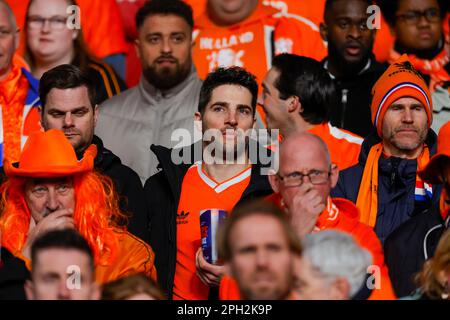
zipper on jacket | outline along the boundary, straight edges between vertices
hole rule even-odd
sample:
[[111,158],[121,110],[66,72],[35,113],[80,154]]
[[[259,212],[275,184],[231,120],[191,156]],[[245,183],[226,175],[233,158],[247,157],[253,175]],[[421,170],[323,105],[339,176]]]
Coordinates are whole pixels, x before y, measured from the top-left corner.
[[348,99],[348,89],[342,89],[342,95],[341,99],[342,107],[342,115],[340,124],[340,128],[344,128],[345,120],[345,116]]
[[397,175],[398,168],[400,161],[400,159],[398,158],[392,158],[391,160],[392,170],[391,168],[390,185],[391,190],[393,186],[394,186]]

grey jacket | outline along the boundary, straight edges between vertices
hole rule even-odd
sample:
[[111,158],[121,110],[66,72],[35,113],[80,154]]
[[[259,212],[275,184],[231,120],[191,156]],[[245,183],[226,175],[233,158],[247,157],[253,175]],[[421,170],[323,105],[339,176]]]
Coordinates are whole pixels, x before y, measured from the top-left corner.
[[[138,85],[104,102],[100,107],[100,113],[96,127],[95,133],[102,138],[105,146],[121,158],[122,162],[137,172],[142,182],[158,171],[157,169],[158,161],[156,157],[150,150],[152,143],[170,148],[180,145],[180,141],[171,141],[172,132],[177,128],[187,129],[192,137],[194,133],[194,114],[197,110],[200,89],[202,83],[197,74],[196,69],[192,67],[190,74],[184,81],[175,87],[163,92],[157,89],[146,81],[143,76]],[[182,145],[189,145],[195,141],[186,141]]]

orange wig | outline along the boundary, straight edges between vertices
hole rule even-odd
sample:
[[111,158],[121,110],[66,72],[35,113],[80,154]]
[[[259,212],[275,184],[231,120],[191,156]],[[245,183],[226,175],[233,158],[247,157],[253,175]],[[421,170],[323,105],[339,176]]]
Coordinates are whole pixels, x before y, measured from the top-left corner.
[[[73,175],[73,181],[76,203],[73,218],[76,229],[88,242],[94,253],[96,265],[110,265],[115,259],[119,248],[118,229],[125,229],[116,222],[126,220],[126,215],[119,210],[118,197],[110,178],[95,172],[86,172]],[[14,254],[21,252],[26,242],[30,224],[31,214],[26,202],[24,189],[27,178],[17,177],[11,177],[0,186],[1,197],[0,208],[0,227],[2,239],[2,245]]]

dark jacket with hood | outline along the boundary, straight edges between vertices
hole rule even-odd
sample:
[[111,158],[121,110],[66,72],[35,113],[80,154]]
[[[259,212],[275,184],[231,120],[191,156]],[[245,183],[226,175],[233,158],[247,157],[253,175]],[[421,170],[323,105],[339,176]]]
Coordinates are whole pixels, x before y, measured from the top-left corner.
[[[371,131],[373,127],[371,116],[371,91],[375,83],[384,72],[387,66],[376,61],[374,57],[372,56],[368,65],[361,70],[359,74],[346,77],[338,78],[332,77],[335,84],[338,98],[335,105],[331,108],[330,115],[330,121],[332,125],[352,132],[365,138]],[[322,61],[322,65],[326,68],[327,64],[327,57]]]
[[26,280],[30,279],[30,274],[24,263],[21,259],[17,258],[6,249],[3,246],[0,250],[0,300],[26,300],[24,285]]
[[[149,212],[150,226],[150,244],[155,253],[155,265],[158,272],[158,281],[160,286],[166,293],[170,300],[172,297],[176,263],[177,249],[176,245],[177,241],[177,229],[176,220],[183,179],[187,171],[195,161],[200,160],[195,158],[192,145],[183,149],[181,153],[188,152],[193,155],[191,163],[185,164],[175,164],[172,162],[171,155],[172,150],[162,146],[152,145],[151,149],[157,156],[161,170],[146,181],[144,189]],[[260,162],[253,165],[249,184],[242,195],[240,201],[256,197],[269,195],[272,191],[267,176],[263,176],[259,174],[261,166]]]
[[[431,201],[419,202],[415,202],[415,192],[417,169],[417,160],[411,160],[394,157],[385,158],[381,156],[379,160],[378,185],[378,206],[376,223],[374,229],[382,244],[390,234],[398,227],[414,215],[427,209],[434,203],[438,202],[440,194],[441,186],[437,186],[433,185],[433,193]],[[371,147],[381,141],[375,132],[364,139],[357,164],[340,172],[338,183],[331,193],[332,197],[339,197],[351,200],[352,202],[356,203],[367,158],[370,151]],[[430,157],[436,153],[437,137],[434,131],[430,130],[425,142],[428,146],[430,151]]]
[[[121,163],[120,158],[104,147],[101,139],[94,135],[92,143],[97,146],[97,155],[94,161],[94,167],[101,173],[111,178],[115,185],[120,201],[120,208],[129,215],[128,228],[129,232],[147,242],[148,242],[148,228],[149,224],[147,215],[146,204],[144,197],[144,193],[141,181],[137,173],[127,166]],[[79,159],[82,156],[78,155]]]
[[412,294],[417,287],[414,281],[414,277],[422,268],[425,261],[433,256],[439,241],[445,230],[449,228],[450,216],[444,221],[439,209],[439,204],[435,203],[429,210],[419,213],[403,224],[388,237],[384,246],[386,263],[388,267],[392,284],[397,296],[402,297]]

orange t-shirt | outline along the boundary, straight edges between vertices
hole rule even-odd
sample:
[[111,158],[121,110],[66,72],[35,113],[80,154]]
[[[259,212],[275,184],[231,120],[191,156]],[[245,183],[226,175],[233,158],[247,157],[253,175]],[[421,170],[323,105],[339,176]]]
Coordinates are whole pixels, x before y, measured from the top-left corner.
[[208,298],[209,288],[201,282],[200,278],[196,274],[196,268],[195,259],[197,250],[201,247],[200,216],[201,211],[209,209],[219,209],[230,212],[239,200],[250,181],[251,167],[249,167],[240,173],[233,177],[220,183],[216,182],[206,174],[202,168],[201,162],[198,162],[189,168],[183,180],[177,215],[177,254],[173,293],[173,300],[204,300]]
[[270,66],[274,54],[286,52],[310,57],[320,60],[326,56],[326,48],[314,23],[308,24],[301,20],[283,16],[281,12],[274,8],[259,4],[254,12],[245,20],[232,26],[222,27],[215,25],[209,18],[206,12],[196,19],[194,31],[195,44],[193,50],[193,58],[200,78],[204,79],[208,73],[220,66],[228,66],[237,65],[245,68],[256,76],[260,84]]
[[339,170],[343,170],[356,164],[357,163],[363,140],[361,137],[348,131],[332,126],[328,121],[328,123],[317,125],[307,131],[318,136],[325,142],[328,147],[332,163],[336,164]]

